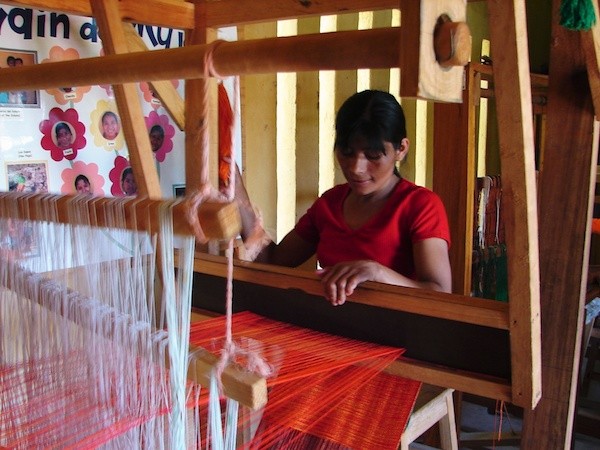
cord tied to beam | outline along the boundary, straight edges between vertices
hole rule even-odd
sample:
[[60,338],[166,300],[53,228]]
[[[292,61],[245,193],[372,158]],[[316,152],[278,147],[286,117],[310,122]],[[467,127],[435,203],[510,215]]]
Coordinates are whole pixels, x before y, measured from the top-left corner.
[[[202,92],[202,118],[199,131],[200,143],[200,176],[199,185],[196,191],[191,192],[187,200],[187,217],[199,243],[206,243],[208,239],[202,229],[195,213],[202,202],[209,200],[224,202],[235,202],[235,147],[233,142],[235,118],[238,111],[237,101],[238,95],[238,79],[234,77],[234,86],[235,98],[233,109],[227,98],[226,123],[220,125],[219,141],[220,153],[224,152],[228,155],[225,159],[227,167],[219,168],[220,177],[225,178],[228,182],[220,184],[221,191],[214,188],[209,179],[209,172],[210,134],[208,130],[210,113],[210,99],[209,78],[216,78],[220,81],[219,90],[221,96],[226,93],[222,84],[222,78],[215,69],[213,57],[215,51],[224,41],[218,40],[210,43],[204,57],[204,88]],[[234,238],[230,238],[227,247],[226,311],[225,337],[218,362],[214,367],[214,375],[219,392],[224,393],[222,379],[223,373],[229,364],[235,363],[239,360],[244,361],[244,369],[266,378],[273,374],[273,369],[264,361],[255,345],[247,345],[243,343],[234,342],[232,337],[233,291],[233,262]],[[219,110],[223,109],[222,101],[220,97]],[[223,144],[228,148],[222,149]]]

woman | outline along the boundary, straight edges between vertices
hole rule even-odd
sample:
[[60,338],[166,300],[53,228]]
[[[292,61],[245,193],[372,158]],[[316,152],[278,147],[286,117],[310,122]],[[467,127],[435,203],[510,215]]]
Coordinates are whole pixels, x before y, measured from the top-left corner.
[[67,123],[63,122],[60,122],[55,125],[56,141],[57,145],[60,149],[65,150],[72,147],[73,141],[73,135],[71,129]]
[[[316,253],[321,269],[319,270],[326,298],[334,305],[341,305],[361,282],[370,281],[451,292],[451,272],[448,253],[450,236],[446,214],[442,202],[436,194],[401,177],[395,165],[405,158],[409,147],[403,110],[393,95],[382,91],[368,90],[353,95],[340,107],[336,120],[335,156],[348,183],[333,187],[319,198],[278,245],[272,243],[259,254],[257,260],[291,267],[300,265]],[[236,196],[239,200],[243,226],[242,238],[249,236],[258,220],[248,200],[248,196],[238,172]]]
[[110,141],[115,140],[120,131],[120,127],[117,115],[111,111],[107,111],[103,113],[101,120],[101,129],[102,135],[105,139]]
[[157,124],[153,126],[152,125],[149,135],[151,146],[152,151],[155,153],[161,148],[164,142],[165,135],[163,127]]
[[87,176],[82,174],[79,174],[75,179],[74,183],[75,187],[77,193],[86,194],[90,194],[92,193],[91,188],[91,184]]
[[122,192],[127,196],[133,196],[137,194],[137,184],[134,177],[133,171],[131,167],[126,167],[123,171],[121,175],[121,184]]

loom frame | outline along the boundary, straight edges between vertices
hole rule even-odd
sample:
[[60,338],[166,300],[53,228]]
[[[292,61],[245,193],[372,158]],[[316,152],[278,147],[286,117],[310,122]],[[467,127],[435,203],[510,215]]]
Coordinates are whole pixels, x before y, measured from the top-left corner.
[[[504,148],[519,149],[511,152],[501,151],[501,160],[508,173],[507,183],[514,198],[508,213],[512,219],[507,225],[507,245],[511,254],[509,261],[509,292],[512,303],[496,312],[499,322],[510,331],[512,380],[491,385],[472,375],[456,378],[451,377],[452,368],[438,369],[425,366],[418,362],[401,362],[403,374],[434,384],[451,387],[494,398],[509,399],[514,404],[533,409],[541,397],[539,286],[537,239],[537,206],[533,182],[535,175],[528,156],[531,148],[530,87],[526,44],[519,38],[526,29],[523,3],[516,1],[496,6],[490,1],[496,21],[489,26],[505,36],[508,44],[497,49],[503,62],[495,73],[499,101],[500,133]],[[269,7],[281,2],[265,1],[265,8],[258,8],[255,1],[242,0],[198,1],[193,4],[174,0],[149,0],[141,4],[133,0],[81,0],[69,2],[51,0],[47,1],[7,1],[9,5],[38,8],[95,17],[103,34],[106,57],[102,61],[114,70],[119,59],[134,58],[121,23],[127,21],[185,29],[189,31],[188,40],[190,44],[205,44],[211,40],[212,27],[331,13],[394,8],[399,6],[397,1],[331,0],[320,2],[318,6],[299,6],[302,2],[292,2],[279,8]],[[114,89],[134,170],[141,181],[141,192],[151,198],[160,198],[160,191],[140,108],[132,84],[117,84]],[[197,125],[204,117],[193,101],[211,88],[205,79],[187,79],[186,84],[185,114],[186,146],[186,185],[197,185],[198,175],[191,170],[199,165],[197,157],[192,151],[199,140],[201,131]],[[456,304],[453,312],[433,310],[430,303],[410,302],[420,315],[449,315],[460,321],[469,321],[474,316],[486,316],[489,309],[478,299],[472,299],[472,305]],[[24,85],[27,73],[39,82],[59,67],[49,64],[35,67],[24,67],[0,78],[0,89],[31,89],[33,85]],[[417,2],[403,2],[403,12],[408,17],[419,12]],[[420,292],[413,290],[400,297],[398,308],[406,308],[406,298],[420,296]],[[61,78],[63,85],[78,85],[72,70]],[[426,292],[432,303],[451,298],[444,294]],[[297,277],[302,289],[310,289],[300,274],[295,272],[292,278]],[[378,295],[365,293],[365,298],[376,305]],[[404,57],[418,58],[418,54],[408,55],[403,51]],[[519,122],[523,125],[517,129],[510,122]],[[86,62],[71,62],[73,68]],[[171,104],[170,98],[162,98],[164,103]],[[400,33],[405,33],[406,27],[400,27]],[[506,120],[515,117],[521,120]]]

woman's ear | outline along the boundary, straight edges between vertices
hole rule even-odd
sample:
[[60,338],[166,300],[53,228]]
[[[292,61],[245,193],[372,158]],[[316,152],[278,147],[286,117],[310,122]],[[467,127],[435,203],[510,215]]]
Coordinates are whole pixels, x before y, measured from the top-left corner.
[[406,137],[400,142],[400,146],[396,149],[396,160],[400,162],[404,160],[408,152],[409,148],[409,141]]

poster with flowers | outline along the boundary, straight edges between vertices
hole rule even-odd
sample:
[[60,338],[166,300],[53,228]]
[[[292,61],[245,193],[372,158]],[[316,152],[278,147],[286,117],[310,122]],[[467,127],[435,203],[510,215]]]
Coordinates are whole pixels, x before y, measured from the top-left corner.
[[[129,162],[129,155],[111,85],[97,86],[58,86],[39,91],[23,92],[0,92],[0,190],[22,190],[68,194],[81,194],[97,196],[115,196],[136,195],[137,188]],[[99,56],[103,54],[101,42],[95,22],[92,18],[0,5],[0,13],[5,19],[0,22],[0,70],[9,70],[17,65],[44,64]],[[176,126],[148,83],[141,81],[137,86],[164,198],[174,196],[173,187],[184,184],[184,135]],[[174,47],[183,45],[183,31],[132,24],[150,50]],[[172,80],[173,85],[183,95],[183,81]]]

